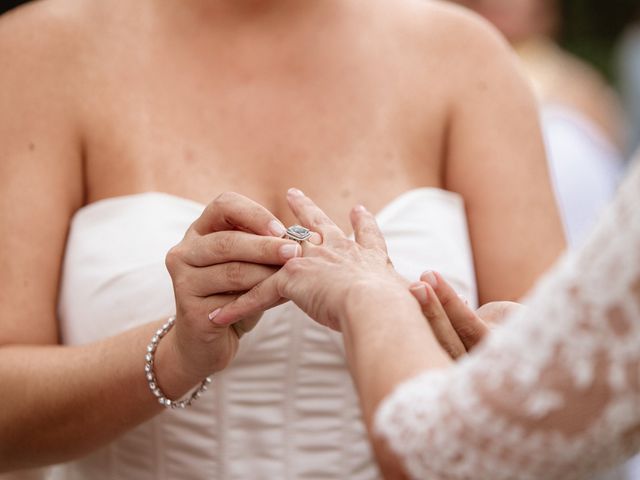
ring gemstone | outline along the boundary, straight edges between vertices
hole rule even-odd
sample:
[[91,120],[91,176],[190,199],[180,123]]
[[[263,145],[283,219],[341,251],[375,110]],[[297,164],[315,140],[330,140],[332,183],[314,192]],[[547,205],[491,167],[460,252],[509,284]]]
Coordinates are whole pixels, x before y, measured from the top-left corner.
[[308,229],[299,225],[294,225],[289,227],[288,227],[285,234],[286,238],[299,242],[307,241],[311,236],[311,231]]

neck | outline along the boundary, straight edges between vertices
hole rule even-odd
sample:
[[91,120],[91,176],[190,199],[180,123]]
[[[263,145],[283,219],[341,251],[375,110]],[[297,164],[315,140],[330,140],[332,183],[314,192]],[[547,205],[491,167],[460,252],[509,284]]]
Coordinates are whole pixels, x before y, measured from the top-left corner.
[[210,27],[233,27],[237,25],[270,25],[286,22],[290,26],[306,18],[313,18],[315,14],[330,13],[335,12],[340,6],[350,3],[337,0],[198,0],[173,0],[173,1],[156,2],[157,7],[165,13],[175,22],[188,22],[192,24],[205,24]]

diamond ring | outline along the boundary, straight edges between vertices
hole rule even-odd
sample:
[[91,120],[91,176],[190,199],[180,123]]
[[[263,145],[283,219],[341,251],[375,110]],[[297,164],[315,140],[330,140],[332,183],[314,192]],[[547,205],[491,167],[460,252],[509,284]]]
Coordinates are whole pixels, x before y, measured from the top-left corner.
[[285,233],[285,237],[300,243],[307,240],[311,237],[312,232],[308,229],[299,225],[294,225],[287,228]]

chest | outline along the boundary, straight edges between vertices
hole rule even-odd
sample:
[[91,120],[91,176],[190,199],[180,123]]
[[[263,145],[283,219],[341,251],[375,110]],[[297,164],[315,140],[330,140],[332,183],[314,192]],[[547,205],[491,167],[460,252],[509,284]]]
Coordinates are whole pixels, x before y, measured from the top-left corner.
[[284,193],[291,185],[301,188],[337,213],[338,205],[363,202],[373,209],[404,190],[424,185],[437,186],[444,128],[445,107],[442,101],[425,102],[420,96],[416,70],[393,76],[369,54],[317,55],[252,56],[250,61],[223,54],[200,64],[169,53],[166,59],[151,53],[135,62],[118,63],[116,71],[100,75],[94,87],[102,93],[102,100],[90,113],[87,163],[88,197],[100,198],[147,190],[159,190],[190,198],[206,203],[222,191],[231,190],[245,194],[276,210],[283,210]]

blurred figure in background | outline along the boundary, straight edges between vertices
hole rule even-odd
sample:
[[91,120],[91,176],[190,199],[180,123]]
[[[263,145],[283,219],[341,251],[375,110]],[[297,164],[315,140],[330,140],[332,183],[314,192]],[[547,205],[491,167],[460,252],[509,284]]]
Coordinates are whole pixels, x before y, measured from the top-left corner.
[[625,141],[623,115],[617,97],[613,91],[593,68],[559,47],[553,39],[560,26],[560,15],[556,0],[458,0],[457,3],[472,9],[486,18],[503,33],[515,48],[541,102],[541,112],[551,171],[569,243],[572,247],[579,244],[592,227],[600,211],[612,198],[624,170],[623,152]]
[[634,22],[628,27],[620,43],[618,60],[620,83],[628,113],[631,126],[630,145],[629,151],[633,151],[640,146],[640,9],[639,9]]

